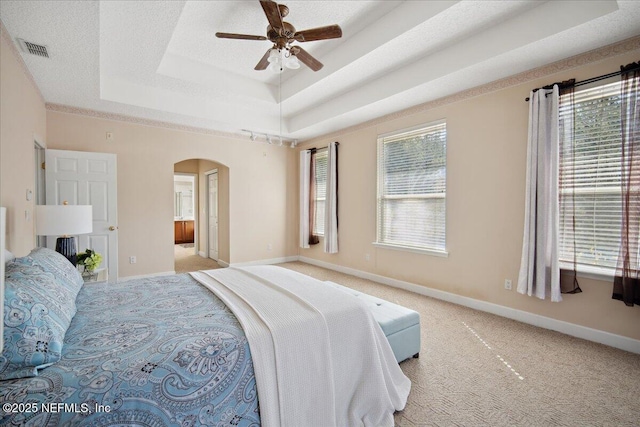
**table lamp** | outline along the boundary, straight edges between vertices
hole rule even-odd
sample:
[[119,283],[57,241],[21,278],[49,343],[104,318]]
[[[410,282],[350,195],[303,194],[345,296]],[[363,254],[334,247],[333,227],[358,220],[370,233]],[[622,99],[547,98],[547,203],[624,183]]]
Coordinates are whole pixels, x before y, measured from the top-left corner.
[[36,205],[36,232],[38,235],[51,236],[58,236],[56,243],[56,251],[65,256],[75,267],[77,263],[77,255],[75,239],[74,235],[91,233],[93,224],[92,215],[92,205],[69,205],[65,201],[63,205]]

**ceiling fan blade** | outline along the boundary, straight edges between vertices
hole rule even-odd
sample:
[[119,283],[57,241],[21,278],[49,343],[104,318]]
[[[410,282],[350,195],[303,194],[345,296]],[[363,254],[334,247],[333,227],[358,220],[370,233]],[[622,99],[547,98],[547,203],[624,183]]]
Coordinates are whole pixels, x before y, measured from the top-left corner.
[[250,40],[268,40],[265,36],[247,35],[243,34],[225,33],[218,32],[214,35],[219,38],[237,39]]
[[331,26],[320,27],[302,31],[296,32],[293,38],[300,42],[305,42],[319,40],[338,38],[342,37],[342,31],[339,25],[329,25]]
[[320,70],[324,65],[312,56],[306,51],[302,48],[298,46],[295,46],[291,48],[294,55],[302,62],[314,71]]
[[277,3],[273,1],[269,0],[259,0],[269,23],[274,30],[279,33],[283,27],[283,23],[279,8]]
[[254,69],[257,70],[265,70],[269,64],[268,60],[271,49],[271,48],[266,51],[266,52],[259,62],[257,64]]

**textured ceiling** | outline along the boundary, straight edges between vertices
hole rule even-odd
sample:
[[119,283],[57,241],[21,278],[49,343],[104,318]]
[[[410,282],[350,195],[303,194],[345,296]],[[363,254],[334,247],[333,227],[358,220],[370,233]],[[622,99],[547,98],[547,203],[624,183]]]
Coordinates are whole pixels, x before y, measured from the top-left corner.
[[259,1],[1,1],[0,17],[10,36],[48,46],[50,59],[21,53],[47,103],[239,134],[245,129],[300,139],[307,139],[426,102],[640,34],[640,1],[346,1],[284,1],[291,11],[286,19],[299,30],[334,24],[342,26],[343,38],[304,43],[304,48],[325,64],[323,69],[315,73],[305,67],[276,74],[252,69],[271,44],[267,41],[216,39],[215,32],[265,35],[267,23]]

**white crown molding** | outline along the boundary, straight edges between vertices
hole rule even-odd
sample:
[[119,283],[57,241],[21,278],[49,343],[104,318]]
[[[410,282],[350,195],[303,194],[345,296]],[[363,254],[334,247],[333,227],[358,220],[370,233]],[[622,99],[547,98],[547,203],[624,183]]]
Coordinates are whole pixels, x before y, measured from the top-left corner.
[[439,290],[387,277],[306,257],[300,256],[297,260],[313,265],[351,275],[386,285],[410,291],[422,295],[449,302],[525,323],[535,326],[563,333],[575,337],[602,344],[638,354],[640,354],[640,341],[627,337],[539,315],[524,311]]
[[7,43],[10,47],[11,51],[16,58],[23,72],[31,83],[33,87],[38,95],[42,103],[45,104],[45,100],[40,90],[28,68],[21,54],[18,50],[15,44],[3,23],[0,19],[0,35]]
[[210,129],[179,124],[143,118],[116,113],[112,113],[95,110],[52,103],[46,103],[45,106],[48,111],[85,116],[107,120],[118,121],[153,127],[166,128],[172,130],[194,133],[204,134],[236,139],[248,139],[238,134]]
[[412,107],[392,113],[355,125],[333,132],[328,133],[305,141],[303,145],[316,143],[321,140],[329,139],[333,140],[345,134],[368,128],[382,123],[416,114],[445,105],[497,91],[561,72],[604,60],[608,58],[617,56],[631,51],[640,49],[640,35],[558,61],[466,90]]

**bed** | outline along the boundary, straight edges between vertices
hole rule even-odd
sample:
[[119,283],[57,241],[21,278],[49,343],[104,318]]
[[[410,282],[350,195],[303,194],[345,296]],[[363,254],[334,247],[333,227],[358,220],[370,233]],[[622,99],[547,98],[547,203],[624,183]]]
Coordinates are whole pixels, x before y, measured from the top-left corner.
[[[393,411],[403,409],[411,385],[399,368],[378,324],[359,307],[349,306],[337,291],[317,292],[311,289],[322,282],[292,271],[269,265],[139,279],[115,284],[85,284],[77,271],[61,255],[42,247],[5,265],[4,335],[5,345],[0,361],[0,425],[69,426],[143,425],[162,426],[393,425]],[[287,296],[284,300],[275,299],[278,293]],[[257,298],[243,298],[243,293]]]

